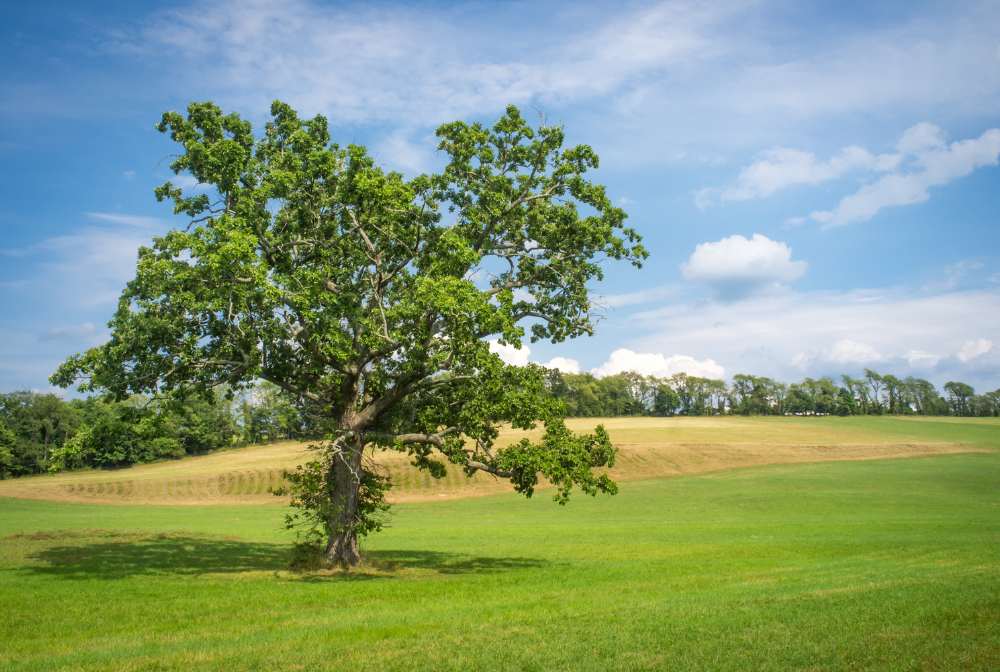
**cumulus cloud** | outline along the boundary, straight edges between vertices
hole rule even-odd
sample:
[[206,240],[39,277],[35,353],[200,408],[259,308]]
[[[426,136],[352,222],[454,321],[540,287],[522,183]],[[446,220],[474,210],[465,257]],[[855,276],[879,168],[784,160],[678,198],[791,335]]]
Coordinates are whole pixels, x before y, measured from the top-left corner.
[[988,353],[992,350],[993,344],[991,340],[980,338],[975,340],[971,340],[964,343],[957,354],[958,359],[963,362],[968,362],[978,358]]
[[680,373],[719,380],[725,376],[725,369],[712,359],[699,360],[687,355],[676,355],[666,356],[657,352],[637,352],[624,348],[620,348],[613,351],[606,362],[591,371],[594,375],[599,377],[626,372],[634,372],[644,375],[651,375],[659,377],[667,377]]
[[543,365],[547,368],[552,369],[556,369],[564,373],[568,373],[573,374],[580,373],[581,369],[580,364],[576,359],[568,358],[558,356],[553,358]]
[[529,362],[529,358],[531,351],[529,347],[523,344],[518,348],[512,345],[502,344],[495,340],[488,341],[490,351],[499,356],[501,360],[510,365],[517,366],[526,366]]
[[900,150],[909,152],[908,158],[899,169],[863,186],[855,192],[843,198],[832,210],[813,211],[808,217],[828,228],[869,220],[883,209],[920,203],[930,199],[930,188],[942,186],[965,176],[982,167],[997,165],[1000,158],[1000,129],[989,129],[978,137],[944,144],[942,131],[933,125],[924,123],[913,127],[904,133],[899,143]]
[[[856,373],[867,364],[905,376],[911,371],[940,380],[955,379],[994,385],[1000,370],[1000,358],[992,347],[974,360],[932,353],[957,353],[969,343],[968,333],[1000,334],[1000,291],[972,290],[924,294],[906,290],[859,290],[855,291],[799,292],[754,296],[730,303],[709,302],[676,304],[632,315],[636,331],[645,331],[647,335],[634,337],[627,345],[634,350],[652,352],[687,352],[696,357],[710,357],[731,372],[748,372],[790,380],[805,375]],[[968,354],[987,347],[974,341]]]
[[774,287],[789,283],[799,278],[806,272],[807,262],[792,260],[792,249],[784,242],[772,240],[761,234],[754,234],[749,240],[741,235],[735,235],[716,241],[699,244],[681,268],[683,276],[688,280],[710,285],[722,296],[729,297],[745,295],[767,287]]

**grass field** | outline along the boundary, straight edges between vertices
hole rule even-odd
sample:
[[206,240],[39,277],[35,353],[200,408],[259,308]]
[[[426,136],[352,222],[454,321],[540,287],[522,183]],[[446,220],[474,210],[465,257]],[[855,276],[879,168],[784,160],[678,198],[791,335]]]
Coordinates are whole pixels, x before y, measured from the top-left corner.
[[[201,495],[177,489],[169,493],[181,506],[77,503],[53,488],[53,501],[0,498],[0,670],[522,669],[873,670],[1000,670],[1000,423],[880,418],[673,421],[612,420],[611,434],[636,456],[618,497],[577,498],[566,507],[555,506],[543,492],[530,501],[511,494],[397,504],[390,528],[365,543],[369,566],[350,574],[296,574],[287,570],[289,536],[280,527],[284,506],[192,503]],[[133,480],[196,480],[210,473],[215,456],[139,468]],[[82,483],[131,477],[125,472],[73,475]],[[287,446],[265,460],[290,459]],[[913,459],[862,459],[921,454]],[[402,489],[420,493],[417,479]],[[33,480],[42,489],[56,478]],[[250,450],[229,456],[249,460]]]

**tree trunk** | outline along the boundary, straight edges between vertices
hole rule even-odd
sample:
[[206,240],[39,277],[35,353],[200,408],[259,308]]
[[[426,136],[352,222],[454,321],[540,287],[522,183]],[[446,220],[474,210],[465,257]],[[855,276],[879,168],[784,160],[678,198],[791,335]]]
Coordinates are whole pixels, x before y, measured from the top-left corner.
[[353,441],[344,448],[342,452],[334,456],[328,478],[328,483],[332,505],[327,523],[328,541],[325,553],[331,563],[346,567],[356,566],[360,561],[357,537],[358,503],[363,445],[362,441]]

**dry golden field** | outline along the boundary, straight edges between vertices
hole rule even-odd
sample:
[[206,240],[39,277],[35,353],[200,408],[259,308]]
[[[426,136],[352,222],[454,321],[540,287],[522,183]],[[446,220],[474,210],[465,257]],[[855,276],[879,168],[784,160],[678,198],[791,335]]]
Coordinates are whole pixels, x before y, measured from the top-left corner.
[[[1000,425],[990,420],[977,421],[934,418],[639,418],[569,419],[569,426],[581,432],[603,423],[620,451],[612,476],[621,482],[770,464],[911,457],[947,453],[978,451],[993,448],[990,436],[1000,437]],[[221,451],[212,454],[109,471],[85,471],[0,481],[0,496],[80,502],[136,504],[257,504],[276,501],[269,490],[282,482],[282,472],[309,458],[307,443],[285,442]],[[452,467],[446,477],[438,480],[410,466],[407,455],[383,452],[375,459],[389,471],[394,484],[391,501],[421,501],[491,494],[508,490],[509,485],[481,473],[468,480],[460,470]],[[500,442],[518,440],[525,432],[507,431]]]

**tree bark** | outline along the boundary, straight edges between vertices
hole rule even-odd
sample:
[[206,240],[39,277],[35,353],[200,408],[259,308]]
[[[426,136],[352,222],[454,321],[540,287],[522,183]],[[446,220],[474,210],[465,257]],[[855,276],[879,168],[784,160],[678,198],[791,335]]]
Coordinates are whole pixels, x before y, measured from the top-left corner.
[[327,482],[330,489],[331,509],[327,523],[328,541],[325,553],[330,563],[346,567],[356,566],[360,561],[357,533],[359,494],[363,440],[353,440],[345,446],[341,452],[333,457]]

